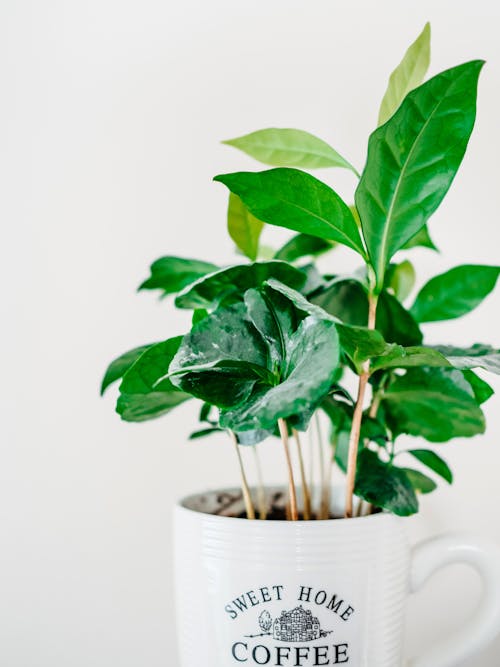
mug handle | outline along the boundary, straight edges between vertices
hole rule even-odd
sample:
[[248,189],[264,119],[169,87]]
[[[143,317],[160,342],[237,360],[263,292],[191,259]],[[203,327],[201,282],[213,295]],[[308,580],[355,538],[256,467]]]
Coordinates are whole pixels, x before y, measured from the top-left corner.
[[492,640],[500,631],[500,549],[492,543],[460,534],[456,534],[431,539],[416,546],[413,550],[410,583],[412,593],[418,591],[434,572],[450,564],[464,563],[473,567],[481,577],[483,588],[482,598],[474,618],[468,623],[467,628],[454,633],[451,637],[439,642],[420,656],[410,660],[409,667],[454,667],[459,663],[475,654]]

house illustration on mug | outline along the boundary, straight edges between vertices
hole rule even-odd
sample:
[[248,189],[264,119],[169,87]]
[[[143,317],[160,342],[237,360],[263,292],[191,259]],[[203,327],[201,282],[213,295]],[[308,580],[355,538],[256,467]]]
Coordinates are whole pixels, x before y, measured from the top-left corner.
[[283,611],[280,616],[275,619],[273,626],[273,639],[292,642],[309,641],[320,638],[321,634],[321,630],[319,621],[317,617],[313,616],[311,610],[305,610],[301,605],[289,611]]

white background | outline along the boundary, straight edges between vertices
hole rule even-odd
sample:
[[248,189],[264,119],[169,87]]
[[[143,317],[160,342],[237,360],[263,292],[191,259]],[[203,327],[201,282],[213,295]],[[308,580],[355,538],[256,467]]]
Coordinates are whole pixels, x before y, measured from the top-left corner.
[[[124,424],[113,412],[114,395],[98,398],[98,384],[107,361],[128,348],[184,332],[189,320],[152,294],[134,294],[151,261],[163,254],[178,254],[228,263],[234,258],[225,230],[226,191],[210,179],[217,173],[260,166],[218,141],[267,126],[298,127],[322,136],[361,168],[389,73],[428,18],[433,26],[433,73],[472,58],[488,60],[481,79],[477,126],[463,168],[430,227],[442,255],[419,249],[413,253],[422,280],[456,263],[499,263],[500,49],[498,39],[500,12],[495,2],[358,2],[271,0],[266,2],[139,0],[3,0],[0,15],[2,239],[2,328],[0,504],[0,667],[176,667],[172,601],[170,510],[175,498],[186,492],[235,481],[237,472],[229,444],[222,438],[196,444],[186,442],[195,420],[195,406],[185,405],[169,417],[143,425]],[[421,515],[407,522],[413,540],[450,529],[467,529],[499,541],[500,397],[485,406],[490,427],[486,436],[444,445],[440,450],[455,468],[456,483],[423,500]],[[437,576],[410,604],[408,641],[409,653],[470,618],[479,595],[478,582],[465,568],[458,567]],[[478,340],[500,345],[499,294],[461,321],[427,327],[428,341],[467,343]],[[354,178],[332,170],[323,176],[347,197],[353,196]],[[282,457],[275,442],[264,453],[271,463],[270,480],[282,481]],[[467,667],[496,667],[500,640]],[[330,271],[340,270],[346,260],[332,257]]]

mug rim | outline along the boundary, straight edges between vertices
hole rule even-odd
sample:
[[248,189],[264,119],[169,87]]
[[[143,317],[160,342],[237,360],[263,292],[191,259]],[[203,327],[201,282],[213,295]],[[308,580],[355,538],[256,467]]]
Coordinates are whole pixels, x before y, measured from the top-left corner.
[[[203,511],[186,506],[186,502],[211,493],[234,492],[240,492],[239,487],[223,487],[219,488],[211,488],[201,491],[184,495],[176,500],[174,510],[196,516],[203,517],[207,520],[230,523],[241,525],[262,526],[267,524],[276,526],[277,525],[283,526],[288,525],[295,527],[300,526],[301,530],[305,526],[335,525],[339,523],[348,522],[352,525],[359,525],[360,522],[366,523],[369,521],[373,522],[388,518],[395,519],[401,518],[385,510],[373,514],[349,518],[344,517],[323,519],[288,521],[277,519],[267,519],[263,520],[259,519],[251,520],[247,518],[221,515]],[[265,489],[284,488],[284,487],[270,485],[264,487]]]

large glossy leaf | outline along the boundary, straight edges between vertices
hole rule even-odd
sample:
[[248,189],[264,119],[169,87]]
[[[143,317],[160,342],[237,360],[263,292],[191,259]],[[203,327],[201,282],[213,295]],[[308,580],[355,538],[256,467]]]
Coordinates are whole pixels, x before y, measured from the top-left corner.
[[214,180],[224,183],[230,190],[241,198],[247,208],[257,217],[267,223],[344,244],[365,256],[364,250],[359,231],[350,209],[330,187],[307,173],[295,169],[281,168],[259,172],[241,172],[216,176]]
[[124,374],[146,350],[152,346],[150,345],[145,345],[133,349],[123,354],[111,362],[107,369],[101,384],[101,395],[103,395],[107,388],[112,384],[121,378]]
[[218,267],[212,263],[191,259],[170,256],[166,256],[155,261],[150,267],[151,276],[140,285],[139,289],[160,289],[165,295],[177,293],[186,286],[201,277],[218,269]]
[[475,309],[495,287],[500,271],[500,267],[480,265],[461,265],[435,277],[425,284],[418,294],[410,311],[418,322],[438,321],[452,319],[462,316]]
[[259,240],[264,224],[248,211],[241,200],[237,195],[230,192],[227,217],[227,225],[229,234],[241,252],[253,261],[257,259],[259,248]]
[[268,262],[256,262],[251,264],[231,266],[206,275],[190,285],[176,297],[175,305],[180,308],[204,308],[210,310],[214,309],[222,302],[226,303],[233,301],[241,300],[245,291],[250,288],[258,287],[270,278],[274,278],[293,287],[298,289],[302,288],[306,280],[306,274],[283,261],[273,260]]
[[311,405],[315,405],[328,393],[339,358],[339,347],[337,333],[333,323],[308,316],[300,324],[296,332],[290,336],[286,352],[287,362],[282,372],[279,384],[268,388],[261,388],[243,404],[231,409],[221,411],[221,425],[237,431],[252,429],[271,429],[279,418],[287,418],[294,415],[309,412]]
[[191,397],[188,393],[181,391],[176,387],[165,377],[172,359],[179,347],[182,337],[179,336],[151,346],[145,351],[125,373],[119,389],[120,393],[117,403],[116,410],[125,421],[138,422],[155,418],[167,413],[171,410]]
[[180,348],[170,367],[170,377],[174,383],[195,396],[221,408],[220,425],[238,432],[250,430],[273,430],[279,417],[293,417],[295,424],[306,426],[302,416],[310,412],[328,391],[338,364],[339,351],[338,338],[333,322],[299,314],[293,303],[280,293],[264,287],[259,290],[251,289],[244,294],[245,301],[226,308],[220,308],[196,325],[184,339]]
[[364,448],[359,454],[358,459],[355,494],[377,507],[384,509],[400,516],[408,516],[418,512],[418,501],[412,484],[404,470],[396,467],[392,464],[381,461],[375,452]]
[[432,346],[438,351],[445,356],[454,367],[464,370],[476,368],[480,368],[496,374],[500,374],[500,350],[494,348],[488,345],[479,344],[475,344],[467,348],[462,348],[451,346]]
[[394,116],[371,135],[369,142],[367,162],[355,195],[355,199],[371,261],[376,275],[378,289],[383,288],[385,267],[396,251],[400,249],[421,229],[438,206],[448,190],[462,160],[475,121],[477,80],[484,61],[473,61],[443,72],[408,94]]
[[229,307],[220,309],[209,315],[193,327],[191,331],[184,337],[177,353],[170,364],[169,371],[172,383],[180,388],[213,405],[226,407],[235,405],[247,399],[259,381],[272,381],[272,371],[269,351],[264,341],[247,316],[245,303],[240,302]]
[[470,437],[484,432],[485,426],[484,416],[477,402],[473,390],[460,371],[446,368],[409,368],[405,375],[397,377],[383,395],[382,404],[387,423],[395,435],[406,433],[415,436],[421,436],[432,442],[444,442],[456,437]]
[[382,101],[379,114],[378,125],[382,125],[392,116],[408,93],[422,83],[427,72],[430,62],[430,42],[431,32],[430,25],[428,22],[421,33],[408,49],[400,63],[392,73],[390,77],[388,87]]
[[276,252],[274,258],[280,260],[292,262],[305,257],[311,257],[319,255],[332,249],[335,244],[319,237],[306,234],[299,234],[294,236]]
[[444,479],[450,484],[453,482],[453,475],[451,470],[447,463],[437,454],[434,451],[425,449],[415,449],[407,451],[421,463],[433,471]]
[[285,128],[269,128],[250,133],[241,137],[222,142],[237,148],[254,158],[265,164],[276,167],[295,167],[309,169],[328,167],[341,167],[349,169],[359,176],[354,167],[334,149],[321,139],[305,131]]
[[310,302],[301,294],[274,280],[270,280],[266,283],[270,288],[283,294],[292,301],[296,308],[304,313],[308,313],[320,319],[326,319],[334,322],[339,336],[341,349],[350,358],[358,372],[361,372],[361,365],[370,357],[383,354],[387,349],[387,344],[380,333],[375,330],[370,330],[366,327],[347,324],[340,322],[338,318],[326,312],[322,307]]

